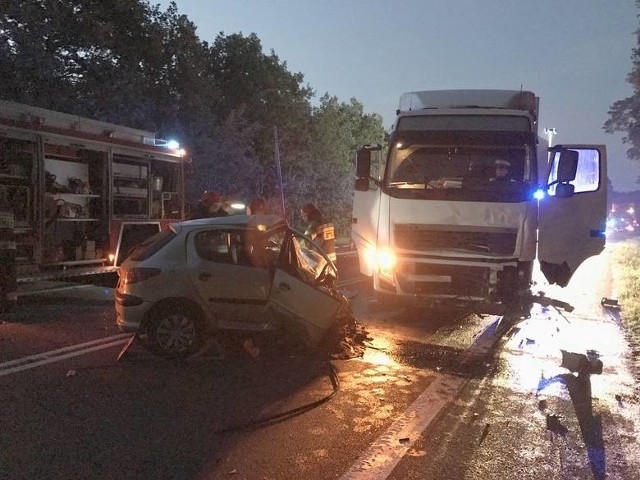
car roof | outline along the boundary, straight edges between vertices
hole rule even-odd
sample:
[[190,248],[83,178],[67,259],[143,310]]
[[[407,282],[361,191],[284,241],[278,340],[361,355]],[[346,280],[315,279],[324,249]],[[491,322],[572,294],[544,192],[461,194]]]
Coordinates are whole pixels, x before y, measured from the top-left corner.
[[221,227],[230,226],[238,228],[243,228],[265,230],[269,230],[276,227],[282,226],[286,226],[286,222],[280,217],[276,215],[266,214],[260,214],[256,215],[233,215],[221,217],[209,217],[184,221],[176,224],[180,229],[185,228],[189,229],[210,226],[219,226]]

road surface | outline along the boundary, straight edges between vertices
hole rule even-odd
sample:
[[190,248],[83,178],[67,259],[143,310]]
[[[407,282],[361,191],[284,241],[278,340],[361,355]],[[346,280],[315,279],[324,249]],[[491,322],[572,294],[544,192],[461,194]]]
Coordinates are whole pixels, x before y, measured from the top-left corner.
[[[361,290],[354,302],[355,317],[366,326],[371,339],[362,358],[328,361],[298,350],[266,349],[256,361],[231,342],[201,357],[184,362],[164,361],[135,344],[119,362],[116,358],[129,338],[115,329],[111,289],[82,286],[27,298],[16,313],[0,318],[0,478],[193,479],[471,479],[576,478],[640,479],[640,453],[637,446],[640,419],[637,381],[630,374],[628,351],[615,311],[604,310],[599,300],[610,295],[606,253],[585,263],[566,291],[539,284],[537,288],[576,307],[572,313],[537,307],[530,318],[509,326],[496,317],[461,316],[451,312],[387,310],[370,299],[370,290],[353,283],[346,288]],[[579,377],[561,365],[561,350],[595,355],[603,362],[603,373]]]

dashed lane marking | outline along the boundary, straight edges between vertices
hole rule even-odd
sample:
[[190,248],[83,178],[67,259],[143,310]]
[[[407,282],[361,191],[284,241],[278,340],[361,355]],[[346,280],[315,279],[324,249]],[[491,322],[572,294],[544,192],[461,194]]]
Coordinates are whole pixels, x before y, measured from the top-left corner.
[[0,363],[0,377],[59,361],[124,344],[130,339],[131,334],[126,333],[116,335],[50,351],[32,355],[9,361]]

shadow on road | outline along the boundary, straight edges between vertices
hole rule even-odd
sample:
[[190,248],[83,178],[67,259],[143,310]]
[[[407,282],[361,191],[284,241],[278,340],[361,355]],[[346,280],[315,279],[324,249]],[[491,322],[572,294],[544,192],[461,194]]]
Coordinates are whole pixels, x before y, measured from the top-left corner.
[[594,415],[592,405],[592,399],[590,375],[586,374],[581,374],[575,375],[568,373],[560,376],[563,380],[569,392],[576,414],[583,440],[585,444],[591,469],[595,479],[604,479],[606,475],[606,459],[604,443],[602,432],[602,423],[600,415]]
[[65,318],[64,314],[75,315],[80,311],[87,313],[96,309],[104,310],[105,307],[114,307],[114,301],[112,289],[101,287],[83,287],[76,289],[69,289],[61,291],[41,292],[33,294],[19,296],[16,304],[12,306],[10,310],[2,313],[1,320],[6,322],[30,324],[47,323]]
[[[590,467],[593,474],[593,478],[598,480],[606,478],[606,458],[604,442],[602,432],[602,421],[600,415],[594,415],[592,405],[592,397],[590,375],[586,373],[580,373],[576,375],[569,373],[565,373],[543,380],[538,387],[538,392],[553,383],[561,383],[567,387],[576,415],[586,449]],[[569,431],[556,415],[547,415],[547,429],[556,434],[563,436]]]
[[35,296],[28,296],[20,297],[14,310],[18,312],[24,307],[35,305],[62,305],[60,304],[70,305],[103,306],[114,305],[114,300],[110,292],[106,292],[101,295],[84,296],[76,293],[68,293],[63,295],[49,294],[42,294]]
[[[56,375],[39,379],[37,388],[27,382],[19,384],[21,406],[0,440],[0,447],[6,453],[5,460],[14,470],[5,471],[7,478],[36,478],[44,470],[57,473],[57,478],[158,478],[159,472],[161,478],[222,478],[238,467],[229,463],[229,451],[237,447],[237,442],[251,441],[245,432],[265,426],[280,430],[280,438],[287,438],[288,420],[326,402],[338,389],[328,361],[288,349],[267,347],[257,359],[251,358],[233,338],[228,338],[229,345],[223,356],[214,351],[210,355],[182,362],[166,360],[153,355],[140,346],[133,347],[124,360],[117,362],[114,354],[113,361],[74,368],[74,375],[62,380]],[[253,450],[249,453],[253,457],[270,454],[267,447],[264,452]],[[40,388],[50,393],[44,398],[40,393]]]

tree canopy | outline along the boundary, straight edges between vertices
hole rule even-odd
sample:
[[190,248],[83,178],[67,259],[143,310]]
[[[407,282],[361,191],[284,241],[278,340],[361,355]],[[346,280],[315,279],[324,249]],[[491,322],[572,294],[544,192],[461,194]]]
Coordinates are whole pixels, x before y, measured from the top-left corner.
[[189,197],[194,200],[204,188],[250,200],[253,196],[277,197],[279,192],[274,155],[274,129],[277,128],[288,212],[296,212],[305,201],[315,201],[329,213],[347,224],[351,206],[352,167],[355,150],[360,144],[383,140],[384,134],[381,116],[364,114],[362,105],[354,99],[345,104],[327,93],[320,99],[319,106],[312,106],[313,89],[305,84],[303,73],[290,71],[274,52],[264,53],[259,38],[254,34],[219,34],[210,42],[199,39],[196,25],[172,3],[165,11],[142,0],[10,0],[0,3],[0,78],[4,79],[0,98],[156,132],[162,138],[179,138],[190,153],[193,174],[188,185]]
[[[623,142],[629,145],[627,152],[628,159],[640,161],[640,29],[636,33],[638,46],[632,49],[632,70],[627,76],[627,81],[633,86],[633,93],[630,97],[617,101],[610,107],[609,114],[609,118],[604,125],[604,130],[609,133],[619,132],[623,132]],[[636,5],[640,8],[640,0],[636,0]],[[638,177],[635,183],[640,183],[640,177]]]

